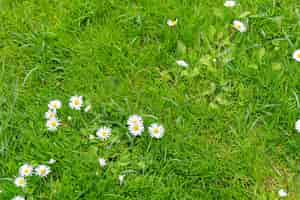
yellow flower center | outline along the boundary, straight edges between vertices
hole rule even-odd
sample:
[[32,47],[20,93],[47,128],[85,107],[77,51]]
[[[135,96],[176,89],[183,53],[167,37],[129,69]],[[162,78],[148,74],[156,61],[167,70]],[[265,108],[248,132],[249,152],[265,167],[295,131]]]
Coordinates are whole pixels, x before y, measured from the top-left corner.
[[18,183],[20,184],[18,185],[24,185],[25,184],[25,180],[23,179],[19,179]]
[[29,169],[25,168],[27,169],[24,169],[24,174],[29,174]]
[[80,103],[79,99],[75,99],[74,101],[74,105],[77,106],[81,105],[80,104]]
[[153,130],[154,134],[159,134],[159,130],[160,129],[156,128]]
[[55,102],[54,101],[53,106],[55,109],[58,108],[58,104]]
[[300,59],[300,54],[299,52],[296,56],[296,58]]
[[105,132],[102,132],[102,136],[105,137],[108,135],[107,132],[103,131]]
[[57,125],[56,121],[52,121],[51,124],[51,126],[56,127]]
[[140,126],[137,125],[133,126],[133,130],[136,131],[140,130],[139,129],[139,127]]
[[40,174],[42,175],[46,174],[46,170],[47,169],[43,168],[41,169],[40,170]]
[[241,28],[241,25],[240,24],[236,24],[236,28],[239,29]]

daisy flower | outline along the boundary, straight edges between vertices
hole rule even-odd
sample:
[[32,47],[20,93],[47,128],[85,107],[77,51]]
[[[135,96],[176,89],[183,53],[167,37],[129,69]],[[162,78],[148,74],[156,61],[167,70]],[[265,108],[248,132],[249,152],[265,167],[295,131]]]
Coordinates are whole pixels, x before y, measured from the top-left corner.
[[54,110],[60,109],[62,106],[62,104],[60,100],[53,100],[49,102],[48,107],[49,109]]
[[51,172],[50,167],[49,167],[45,165],[39,165],[39,167],[38,165],[36,169],[35,167],[35,171],[37,175],[41,177],[45,177]]
[[104,168],[106,165],[106,160],[103,158],[99,158],[99,161],[98,159],[100,167]]
[[233,27],[240,32],[242,32],[242,33],[247,31],[247,27],[246,26],[243,22],[236,20],[234,20],[233,23]]
[[17,187],[21,187],[24,188],[25,187],[27,183],[24,177],[17,177],[14,181],[14,182]]
[[300,119],[298,119],[295,124],[295,129],[298,130],[296,131],[300,133]]
[[300,62],[300,49],[298,50],[296,50],[293,54],[293,59],[298,62]]
[[154,138],[158,139],[163,137],[164,133],[164,131],[165,131],[163,126],[155,123],[153,125],[152,123],[148,129],[151,137]]
[[131,126],[130,124],[128,128],[130,133],[131,133],[132,136],[139,136],[143,134],[141,133],[145,130],[144,129],[143,123],[139,122],[135,123],[132,123]]
[[45,114],[45,118],[48,119],[56,118],[56,110],[48,110]]
[[133,115],[129,117],[127,121],[127,125],[129,125],[129,126],[133,124],[139,123],[143,123],[142,117],[141,117],[138,115]]
[[56,160],[52,158],[48,161],[48,164],[52,164],[56,163]]
[[49,131],[56,131],[58,127],[59,125],[60,127],[60,123],[56,118],[52,118],[48,120],[47,119],[46,126],[47,127]]
[[235,6],[236,4],[237,3],[233,0],[227,0],[226,2],[225,0],[224,6],[227,7],[231,8]]
[[125,175],[119,175],[118,178],[120,186],[121,185],[125,182],[124,181]]
[[286,195],[288,195],[286,191],[282,189],[281,188],[278,192],[279,197],[283,198],[286,197],[288,196]]
[[176,61],[177,65],[180,65],[178,66],[186,68],[189,67],[188,63],[187,63],[183,60],[178,60]]
[[25,200],[25,198],[21,196],[15,196],[15,197],[11,199],[13,200]]
[[19,175],[22,177],[31,176],[33,171],[33,167],[32,166],[28,164],[26,164],[22,165],[19,169]]
[[178,21],[177,19],[173,20],[172,19],[168,19],[167,21],[167,25],[170,27],[173,27],[177,25]]
[[107,140],[111,135],[111,129],[107,127],[103,127],[99,129],[98,129],[96,133],[96,134],[100,140]]
[[70,99],[69,103],[69,107],[72,109],[76,110],[80,110],[83,104],[83,97],[81,96],[72,96]]

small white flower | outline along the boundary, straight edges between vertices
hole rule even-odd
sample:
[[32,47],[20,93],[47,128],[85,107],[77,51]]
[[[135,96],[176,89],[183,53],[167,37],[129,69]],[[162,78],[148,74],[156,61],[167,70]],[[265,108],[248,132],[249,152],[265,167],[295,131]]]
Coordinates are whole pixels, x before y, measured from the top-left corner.
[[173,27],[177,25],[178,21],[177,19],[173,20],[169,19],[167,20],[167,24],[169,27]]
[[230,7],[231,8],[235,6],[236,4],[237,3],[233,0],[227,0],[224,4],[225,7]]
[[60,127],[60,123],[56,118],[52,118],[48,120],[47,119],[46,126],[47,127],[49,131],[56,131],[58,127],[59,125]]
[[39,165],[39,167],[38,165],[36,169],[35,167],[35,171],[37,175],[41,177],[45,177],[51,172],[50,167],[49,167],[45,165]]
[[120,186],[121,185],[125,182],[124,181],[125,175],[119,175],[118,178]]
[[145,130],[144,129],[143,123],[139,122],[137,123],[132,123],[131,126],[130,124],[128,128],[130,133],[131,133],[132,136],[139,136],[143,134],[141,133]]
[[298,50],[296,50],[293,54],[293,59],[298,62],[300,62],[300,49]]
[[295,129],[298,130],[296,131],[300,133],[300,119],[298,120],[297,120],[295,124]]
[[25,198],[21,196],[15,196],[15,197],[11,199],[13,200],[25,200]]
[[89,103],[89,105],[85,107],[84,112],[89,112],[91,109],[91,105]]
[[282,198],[287,197],[288,193],[283,189],[280,189],[278,192],[279,197],[281,197]]
[[24,188],[25,187],[27,183],[24,177],[17,177],[14,182],[17,187],[20,187]]
[[73,117],[69,116],[67,117],[68,121],[71,121],[73,119],[71,118]]
[[45,118],[48,119],[56,118],[56,110],[48,110],[45,114]]
[[133,124],[139,123],[143,123],[143,121],[142,117],[139,117],[141,116],[134,114],[136,115],[132,115],[128,118],[127,122],[127,126],[128,124],[129,126]]
[[151,137],[154,138],[158,139],[163,137],[164,133],[164,131],[165,131],[163,126],[155,123],[153,125],[152,123],[148,129]]
[[56,160],[52,158],[48,161],[48,164],[52,164],[56,163]]
[[26,164],[22,165],[19,169],[19,175],[22,177],[31,176],[33,171],[33,167],[32,166],[28,164]]
[[53,100],[49,102],[48,107],[49,109],[54,110],[60,109],[62,106],[62,104],[60,100]]
[[242,32],[242,33],[247,31],[247,28],[245,24],[240,21],[236,20],[234,20],[233,23],[234,28],[240,32]]
[[81,96],[72,96],[70,99],[69,103],[69,107],[72,109],[76,110],[80,110],[83,104],[83,97]]
[[89,138],[90,140],[94,140],[95,138],[95,136],[91,134],[90,133]]
[[98,129],[96,134],[100,140],[107,140],[111,135],[111,129],[107,127],[103,127],[99,129]]
[[98,159],[100,167],[104,168],[106,165],[106,160],[103,158],[99,158],[99,161]]
[[176,61],[177,65],[180,65],[178,66],[186,68],[189,67],[189,64],[187,63],[183,60],[178,60]]

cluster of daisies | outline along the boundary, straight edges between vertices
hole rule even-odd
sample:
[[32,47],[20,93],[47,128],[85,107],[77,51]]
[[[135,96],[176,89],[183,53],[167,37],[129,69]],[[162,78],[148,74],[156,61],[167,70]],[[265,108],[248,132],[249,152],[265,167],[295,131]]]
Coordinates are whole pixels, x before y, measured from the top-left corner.
[[[25,163],[27,164],[23,164],[19,169],[19,171],[18,178],[17,176],[14,180],[14,184],[18,187],[23,188],[25,188],[27,184],[27,178],[34,175],[41,177],[47,177],[51,170],[49,166],[42,164],[39,165],[34,168],[32,165]],[[24,200],[25,198],[21,196],[16,196],[12,199],[15,200]],[[47,163],[51,164],[54,164],[56,160],[52,159]]]
[[[62,106],[62,102],[59,100],[53,100],[49,102],[48,106],[48,110],[45,114],[45,117],[47,121],[46,124],[47,129],[50,131],[56,131],[61,124],[58,118],[57,117],[57,110],[61,108]],[[83,97],[81,96],[72,96],[69,101],[69,107],[74,110],[80,110],[83,105]],[[90,110],[91,106],[89,104],[85,109],[86,113],[87,112]]]

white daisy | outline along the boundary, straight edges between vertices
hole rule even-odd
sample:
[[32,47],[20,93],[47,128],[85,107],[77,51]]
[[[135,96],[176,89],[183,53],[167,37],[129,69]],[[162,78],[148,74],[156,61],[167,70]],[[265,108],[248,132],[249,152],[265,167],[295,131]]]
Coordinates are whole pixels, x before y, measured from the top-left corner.
[[83,97],[81,96],[72,96],[70,99],[69,104],[70,108],[76,110],[80,110],[83,104]]
[[62,104],[60,100],[53,100],[49,102],[48,107],[49,109],[53,110],[60,109],[62,106]]
[[293,55],[293,59],[298,62],[300,62],[300,49],[295,51],[294,51]]
[[121,185],[125,182],[124,181],[125,175],[119,175],[118,178],[120,186]]
[[47,127],[49,131],[56,131],[58,127],[59,125],[60,127],[60,123],[56,118],[52,118],[48,120],[47,119],[46,126]]
[[45,118],[48,119],[56,118],[56,110],[48,110],[45,114]]
[[86,106],[84,110],[84,112],[89,112],[91,109],[91,105],[90,104]]
[[13,200],[25,200],[25,198],[21,196],[16,196],[11,199]]
[[103,127],[99,129],[98,129],[96,133],[96,134],[100,140],[106,140],[110,137],[111,133],[111,129],[107,127]]
[[247,27],[246,26],[243,22],[236,20],[234,20],[233,23],[234,28],[238,30],[239,32],[243,32],[242,33],[247,31]]
[[139,122],[137,123],[132,123],[131,126],[130,124],[128,128],[130,133],[131,133],[132,136],[139,136],[143,134],[141,133],[145,130],[144,129],[143,123]]
[[52,158],[48,161],[48,164],[52,164],[56,163],[56,160]]
[[148,129],[151,137],[154,138],[158,139],[163,137],[164,133],[164,131],[165,131],[163,126],[155,123],[153,125],[152,123]]
[[227,0],[224,4],[225,7],[230,7],[231,8],[235,6],[236,4],[236,2],[232,0]]
[[281,189],[278,191],[279,198],[280,196],[282,198],[287,197],[288,194],[285,190]]
[[14,182],[17,187],[21,187],[24,188],[25,187],[27,183],[24,177],[17,177],[14,181]]
[[49,167],[45,165],[39,165],[39,167],[38,165],[36,169],[35,167],[35,171],[37,175],[41,177],[45,177],[51,172],[50,167]]
[[177,25],[178,21],[177,19],[173,20],[172,19],[168,19],[167,21],[167,25],[170,27],[173,27]]
[[186,68],[189,67],[189,64],[183,60],[178,60],[176,61],[177,65],[180,65],[178,66]]
[[136,115],[132,115],[128,118],[127,122],[127,126],[128,124],[129,126],[133,124],[139,123],[143,123],[143,121],[142,117],[139,117],[141,116],[134,114]]
[[298,130],[296,131],[300,133],[300,119],[298,120],[297,120],[295,124],[295,129]]
[[99,158],[99,161],[98,159],[100,167],[104,168],[106,165],[106,160],[103,158]]
[[33,171],[33,167],[32,166],[28,164],[26,164],[22,165],[19,169],[19,175],[22,177],[31,176]]

